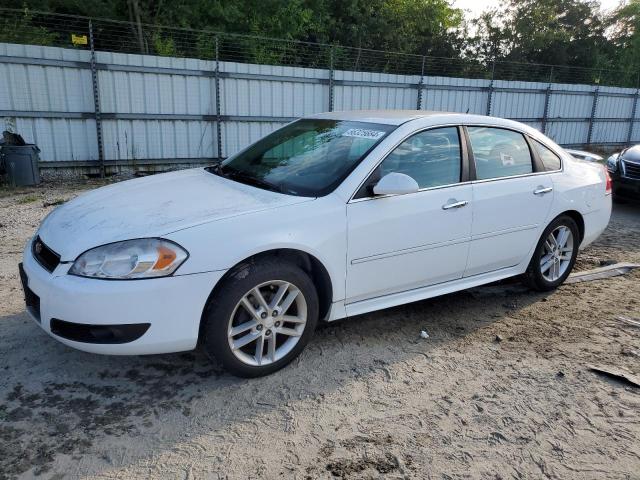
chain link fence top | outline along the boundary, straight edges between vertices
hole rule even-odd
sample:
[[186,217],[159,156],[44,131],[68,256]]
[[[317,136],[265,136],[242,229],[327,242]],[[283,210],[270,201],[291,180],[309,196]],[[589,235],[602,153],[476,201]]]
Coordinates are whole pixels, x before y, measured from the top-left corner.
[[619,70],[600,70],[577,67],[481,60],[474,58],[443,58],[325,44],[172,27],[40,12],[36,11],[0,8],[0,42],[89,49],[89,20],[93,23],[95,49],[104,51],[213,60],[225,61],[243,63],[305,67],[352,71],[415,75],[538,82],[600,85],[638,88],[638,72]]

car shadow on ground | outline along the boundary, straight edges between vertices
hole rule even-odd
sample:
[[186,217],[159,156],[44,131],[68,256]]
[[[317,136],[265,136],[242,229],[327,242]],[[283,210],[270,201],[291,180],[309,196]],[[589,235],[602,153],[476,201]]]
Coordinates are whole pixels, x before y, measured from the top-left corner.
[[[517,284],[505,283],[448,295],[320,326],[304,353],[288,367],[268,377],[250,380],[231,377],[199,351],[176,354],[129,357],[102,356],[80,352],[67,347],[47,336],[23,313],[0,318],[0,323],[8,334],[0,342],[3,373],[0,383],[0,472],[9,477],[31,470],[33,474],[47,473],[58,455],[65,454],[77,459],[91,451],[101,438],[139,435],[170,416],[175,423],[184,417],[185,426],[196,417],[202,420],[210,432],[237,422],[244,422],[257,413],[278,409],[293,401],[313,397],[323,397],[361,377],[380,375],[380,381],[389,381],[393,367],[418,355],[428,356],[435,349],[446,344],[455,345],[458,340],[531,304],[546,299],[544,295],[528,291]],[[422,330],[428,333],[429,339],[419,337]]]

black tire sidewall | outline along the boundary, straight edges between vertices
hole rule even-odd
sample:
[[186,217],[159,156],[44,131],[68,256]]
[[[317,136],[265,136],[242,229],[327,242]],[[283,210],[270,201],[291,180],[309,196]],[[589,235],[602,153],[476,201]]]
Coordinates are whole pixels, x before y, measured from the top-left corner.
[[[578,252],[580,241],[580,236],[578,227],[575,221],[570,217],[566,215],[560,215],[547,226],[540,238],[533,255],[527,271],[527,276],[529,280],[530,286],[542,291],[552,290],[556,288],[564,282],[571,272],[575,264]],[[573,236],[574,246],[570,263],[565,273],[558,279],[552,282],[544,278],[540,268],[540,262],[544,249],[544,244],[549,234],[560,226],[567,226],[571,231]]]
[[[314,333],[318,320],[319,304],[318,297],[314,284],[308,275],[296,265],[288,262],[268,261],[242,264],[231,272],[212,296],[205,311],[202,345],[207,355],[214,357],[232,374],[243,377],[256,377],[272,373],[284,367],[300,354]],[[250,290],[259,284],[275,280],[282,280],[294,284],[304,296],[307,306],[307,320],[304,331],[298,342],[286,356],[274,363],[258,367],[245,364],[233,354],[228,343],[227,332],[229,319],[240,299]]]

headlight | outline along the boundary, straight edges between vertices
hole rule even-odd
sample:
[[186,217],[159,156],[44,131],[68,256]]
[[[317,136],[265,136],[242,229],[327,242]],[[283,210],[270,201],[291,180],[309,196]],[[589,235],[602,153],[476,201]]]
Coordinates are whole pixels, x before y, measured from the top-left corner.
[[168,240],[150,238],[124,241],[105,245],[89,250],[78,257],[69,271],[69,274],[86,277],[109,279],[137,279],[162,277],[170,275],[187,259],[188,253],[178,245]]
[[611,172],[616,172],[618,167],[619,154],[612,154],[607,160],[607,169]]

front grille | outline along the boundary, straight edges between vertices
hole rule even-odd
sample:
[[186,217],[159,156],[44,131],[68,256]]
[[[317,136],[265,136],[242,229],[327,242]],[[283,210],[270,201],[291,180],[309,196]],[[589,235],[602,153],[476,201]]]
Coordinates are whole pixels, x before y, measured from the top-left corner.
[[49,272],[53,272],[60,262],[60,256],[55,252],[45,245],[40,238],[41,237],[36,237],[32,245],[32,252],[35,258],[39,264]]
[[623,161],[624,165],[624,169],[625,177],[633,179],[640,179],[640,164],[638,163],[634,163],[626,161]]

